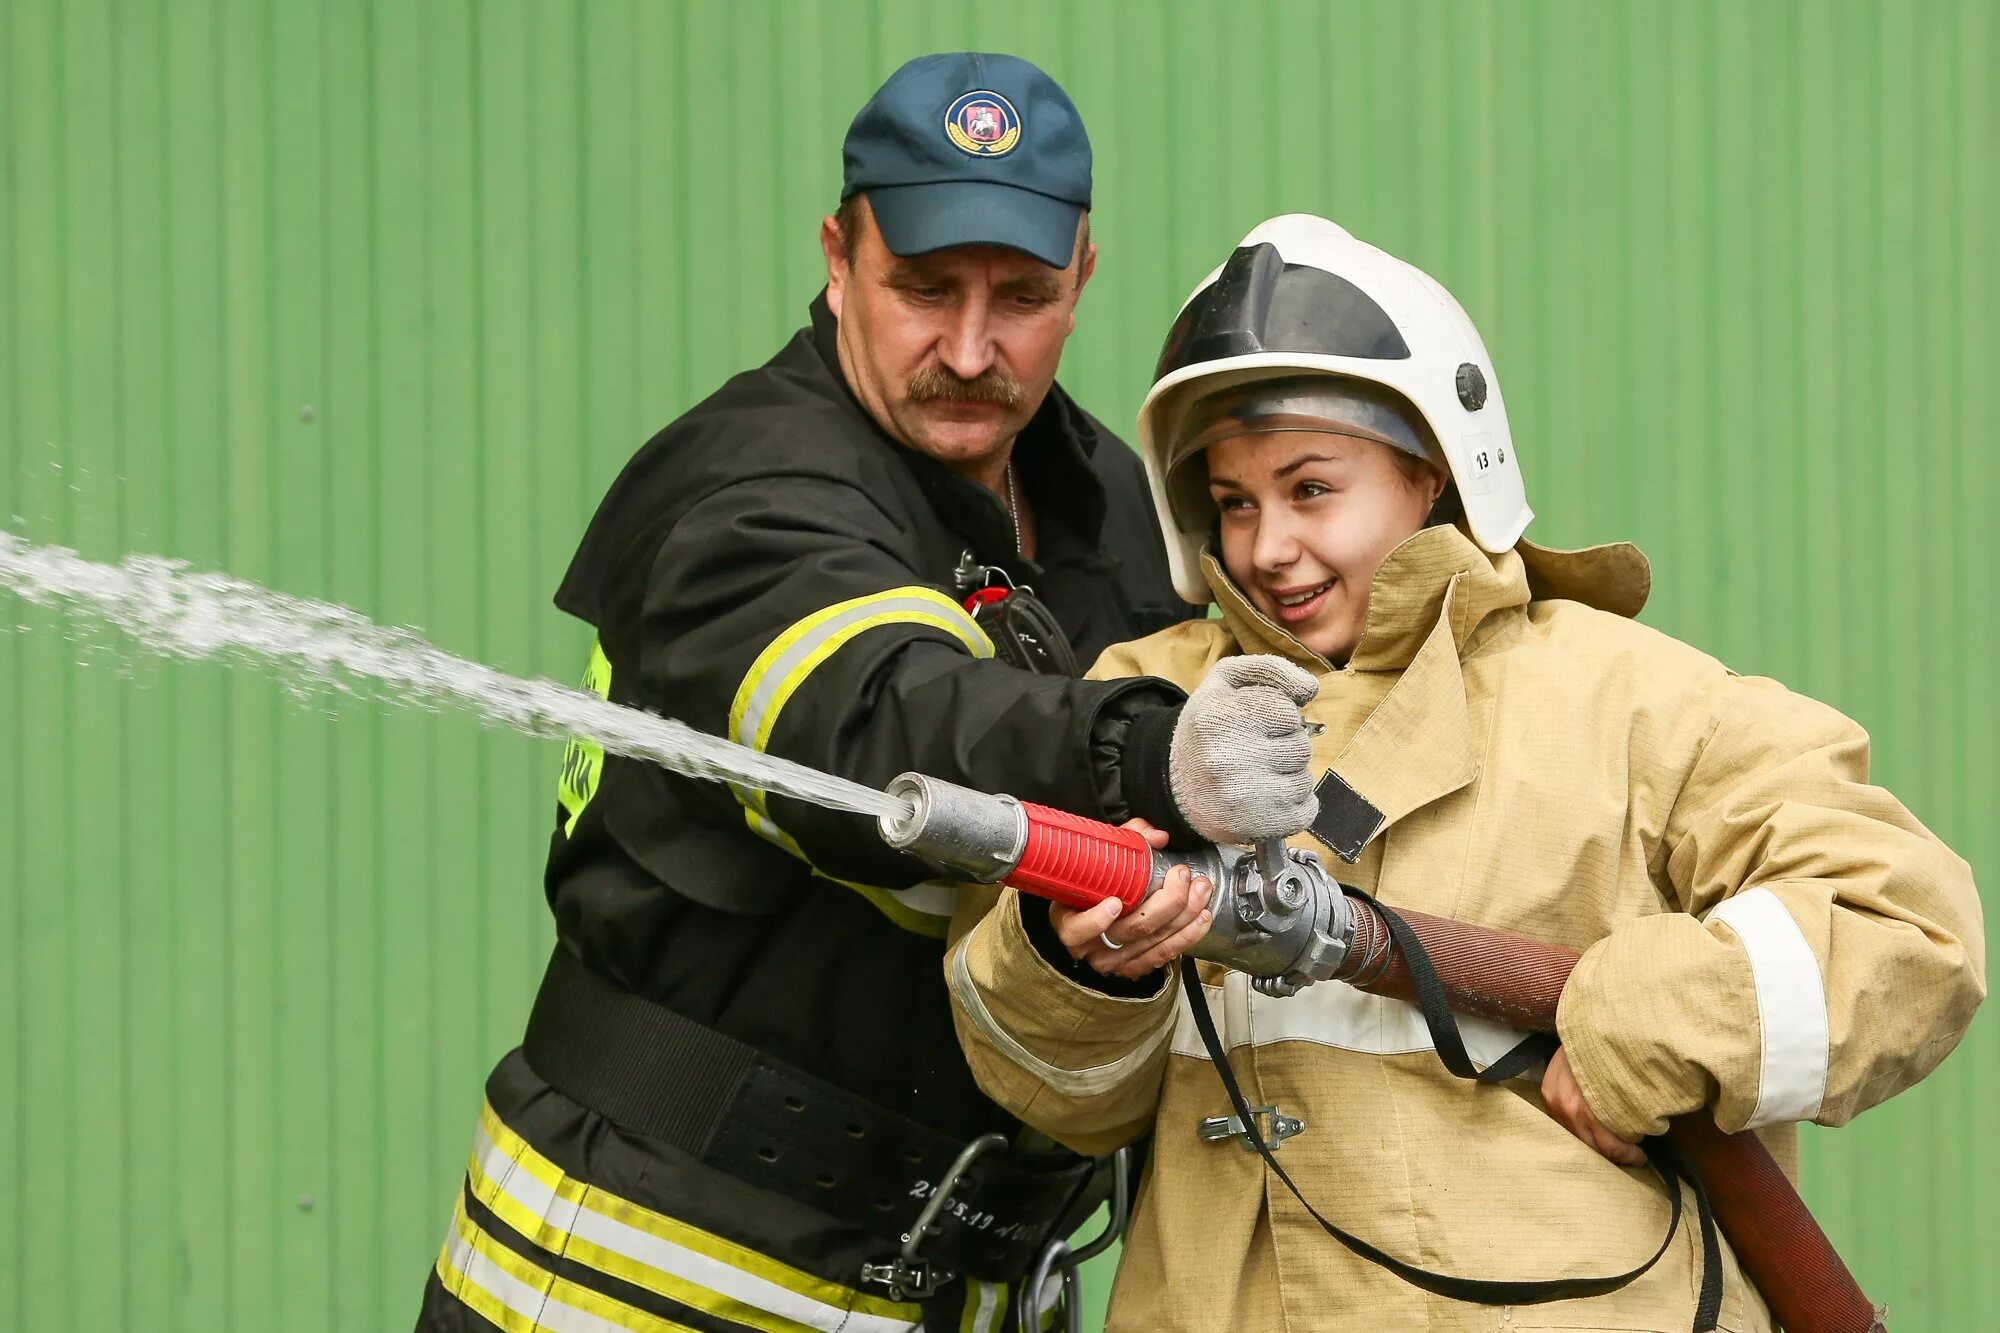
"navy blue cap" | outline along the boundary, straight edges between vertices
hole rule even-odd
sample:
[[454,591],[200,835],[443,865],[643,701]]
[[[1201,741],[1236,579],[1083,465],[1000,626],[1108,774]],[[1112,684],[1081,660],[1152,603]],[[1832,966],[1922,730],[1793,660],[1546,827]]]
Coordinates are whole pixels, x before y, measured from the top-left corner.
[[894,254],[910,256],[958,245],[997,244],[1020,250],[1053,267],[1066,269],[1073,255],[1079,218],[1091,202],[1091,149],[1081,118],[1066,93],[1045,73],[1027,61],[1001,54],[949,53],[918,57],[899,68],[856,115],[845,138],[842,200],[864,191],[885,243]]

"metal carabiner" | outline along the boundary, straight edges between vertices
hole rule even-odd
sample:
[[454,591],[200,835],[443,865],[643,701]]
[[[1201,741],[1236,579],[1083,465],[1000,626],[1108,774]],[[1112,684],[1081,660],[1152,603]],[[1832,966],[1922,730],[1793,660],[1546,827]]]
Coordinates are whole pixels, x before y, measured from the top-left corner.
[[996,1148],[1004,1150],[1009,1142],[1002,1133],[986,1133],[965,1146],[947,1169],[909,1232],[902,1235],[902,1247],[897,1258],[886,1264],[863,1264],[860,1281],[885,1286],[891,1300],[902,1300],[907,1295],[928,1297],[957,1276],[956,1271],[936,1266],[918,1256],[924,1240],[933,1231],[944,1230],[934,1224],[968,1170],[980,1156]]
[[1017,1333],[1040,1333],[1041,1296],[1052,1270],[1059,1270],[1062,1284],[1059,1305],[1063,1313],[1063,1333],[1082,1333],[1079,1266],[1104,1251],[1121,1235],[1129,1220],[1131,1148],[1120,1148],[1112,1157],[1112,1190],[1105,1230],[1084,1246],[1073,1250],[1064,1238],[1053,1239],[1044,1247],[1020,1287],[1017,1302]]

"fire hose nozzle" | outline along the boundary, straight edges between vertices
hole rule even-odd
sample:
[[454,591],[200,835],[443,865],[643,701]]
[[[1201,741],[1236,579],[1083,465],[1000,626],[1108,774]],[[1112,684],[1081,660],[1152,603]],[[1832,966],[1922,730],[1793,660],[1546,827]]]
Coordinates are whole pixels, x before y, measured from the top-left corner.
[[1160,886],[1173,866],[1184,864],[1210,880],[1215,924],[1192,953],[1249,972],[1261,989],[1281,996],[1332,976],[1344,960],[1355,931],[1355,919],[1339,887],[1310,852],[1289,852],[1277,841],[1260,848],[1255,857],[1209,845],[1155,852],[1143,834],[1003,795],[990,795],[916,773],[905,773],[886,789],[907,804],[907,814],[882,818],[878,829],[885,842],[975,882],[999,883],[1082,910],[1116,897],[1129,911]]
[[911,771],[895,778],[885,790],[909,804],[907,815],[882,817],[877,825],[881,837],[891,847],[918,855],[978,883],[1003,881],[1021,859],[1028,839],[1028,819],[1021,803],[1011,796],[986,794]]
[[1143,834],[1002,795],[989,795],[917,773],[902,774],[886,790],[910,804],[907,816],[882,818],[879,833],[891,847],[915,854],[976,882],[1001,882],[1075,908],[1088,908],[1108,897],[1117,897],[1130,909],[1160,882],[1168,863],[1157,860]]

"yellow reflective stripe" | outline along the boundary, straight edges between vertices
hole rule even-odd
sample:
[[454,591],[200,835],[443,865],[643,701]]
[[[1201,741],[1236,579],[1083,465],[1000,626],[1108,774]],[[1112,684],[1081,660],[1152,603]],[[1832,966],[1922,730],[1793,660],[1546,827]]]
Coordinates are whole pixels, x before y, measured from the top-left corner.
[[[569,814],[564,826],[565,836],[571,836],[582,812],[594,795],[601,779],[604,757],[602,745],[579,738],[572,738],[565,747],[558,792],[559,804]],[[612,668],[602,649],[601,640],[594,640],[581,687],[604,699],[608,699],[612,676]]]
[[[541,1196],[559,1206],[537,1209],[508,1188],[508,1171],[496,1180],[477,1144],[467,1169],[473,1196],[516,1232],[543,1248],[689,1307],[769,1333],[809,1333],[813,1326],[780,1316],[586,1238],[573,1228],[584,1210],[585,1200],[601,1201],[601,1192],[566,1177]],[[492,1152],[511,1169],[520,1166],[518,1159],[510,1158],[495,1144]],[[490,1135],[482,1134],[480,1145],[490,1141]]]
[[[489,1104],[482,1107],[481,1126],[496,1150],[555,1196],[572,1205],[570,1223],[557,1226],[556,1234],[537,1240],[546,1248],[576,1256],[575,1245],[588,1242],[575,1234],[577,1215],[588,1212],[780,1288],[836,1311],[853,1310],[912,1323],[921,1315],[915,1306],[884,1301],[790,1267],[751,1250],[577,1180],[568,1175],[500,1121]],[[806,1326],[785,1322],[786,1329]]]
[[[899,927],[909,932],[942,940],[949,935],[950,915],[934,915],[910,906],[896,898],[892,890],[839,880],[832,881],[857,892]],[[821,878],[832,878],[820,874]]]
[[1005,1285],[968,1278],[959,1333],[999,1333],[1007,1306],[1007,1289]]
[[439,1277],[453,1296],[508,1333],[700,1333],[690,1326],[660,1317],[558,1276],[507,1248],[474,1224],[461,1199],[454,1209],[453,1228],[439,1261]]
[[[696,1300],[681,1292],[698,1285],[629,1254],[619,1254],[602,1243],[620,1227],[693,1254],[699,1259],[821,1307],[819,1314],[848,1316],[836,1326],[882,1333],[913,1327],[922,1317],[917,1305],[890,1301],[816,1276],[571,1177],[503,1123],[488,1103],[481,1107],[480,1126],[497,1153],[570,1208],[565,1215],[551,1209],[520,1227],[493,1200],[505,1196],[501,1188],[475,1188],[475,1197],[539,1245],[699,1309],[703,1298],[717,1307],[709,1311],[760,1328],[789,1330],[818,1327],[816,1323],[794,1321],[711,1288]],[[474,1182],[493,1183],[482,1166]],[[587,1227],[598,1233],[595,1240],[577,1233]],[[634,1276],[642,1267],[651,1271],[645,1278]]]
[[[857,892],[904,930],[941,939],[946,937],[958,890],[957,883],[945,881],[927,881],[906,890],[892,890],[837,878],[814,866],[794,839],[766,816],[754,810],[745,809],[745,818],[751,829],[760,836],[807,864],[814,876]],[[935,909],[924,906],[920,900],[938,899]]]
[[[959,641],[974,657],[989,658],[995,654],[991,640],[960,605],[934,589],[911,585],[838,603],[806,616],[783,632],[758,656],[740,684],[729,714],[729,739],[763,752],[787,702],[817,667],[853,639],[871,629],[892,625],[913,625],[934,629]],[[768,813],[762,790],[737,787],[738,798],[760,813]]]
[[[760,702],[764,705],[754,717],[741,716],[733,703],[732,720],[738,727],[745,721],[753,723],[749,736],[736,738],[762,751],[784,706],[813,670],[853,639],[869,630],[890,625],[917,625],[939,630],[959,640],[974,657],[985,658],[995,655],[989,637],[963,610],[942,595],[926,589],[908,589],[892,597],[899,603],[934,600],[945,609],[908,605],[876,606],[885,599],[871,598],[843,604],[799,623],[808,631],[788,643],[785,636],[768,648],[746,677],[747,692],[739,689],[739,698],[745,709]],[[763,700],[758,699],[759,663],[767,675],[779,661],[785,665]],[[809,650],[786,661],[802,642]],[[866,615],[854,616],[857,605],[871,608]]]
[[[976,658],[994,657],[992,641],[955,600],[931,588],[908,586],[841,602],[802,618],[772,641],[755,660],[736,691],[729,715],[728,739],[764,752],[785,705],[819,665],[858,635],[888,625],[917,625],[937,630],[959,641]],[[950,913],[928,912],[907,902],[899,891],[842,880],[818,870],[793,838],[771,819],[764,791],[731,783],[751,830],[806,863],[818,876],[858,892],[903,929],[939,938],[946,934]]]

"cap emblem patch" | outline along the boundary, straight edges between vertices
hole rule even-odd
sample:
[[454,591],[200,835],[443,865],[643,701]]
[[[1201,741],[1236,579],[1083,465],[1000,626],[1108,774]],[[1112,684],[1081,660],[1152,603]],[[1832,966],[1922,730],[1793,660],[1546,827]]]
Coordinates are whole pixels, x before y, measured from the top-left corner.
[[1006,98],[989,90],[975,90],[963,94],[953,101],[944,118],[946,132],[954,146],[967,154],[978,157],[999,157],[1011,152],[1017,145],[1022,131],[1019,116]]

